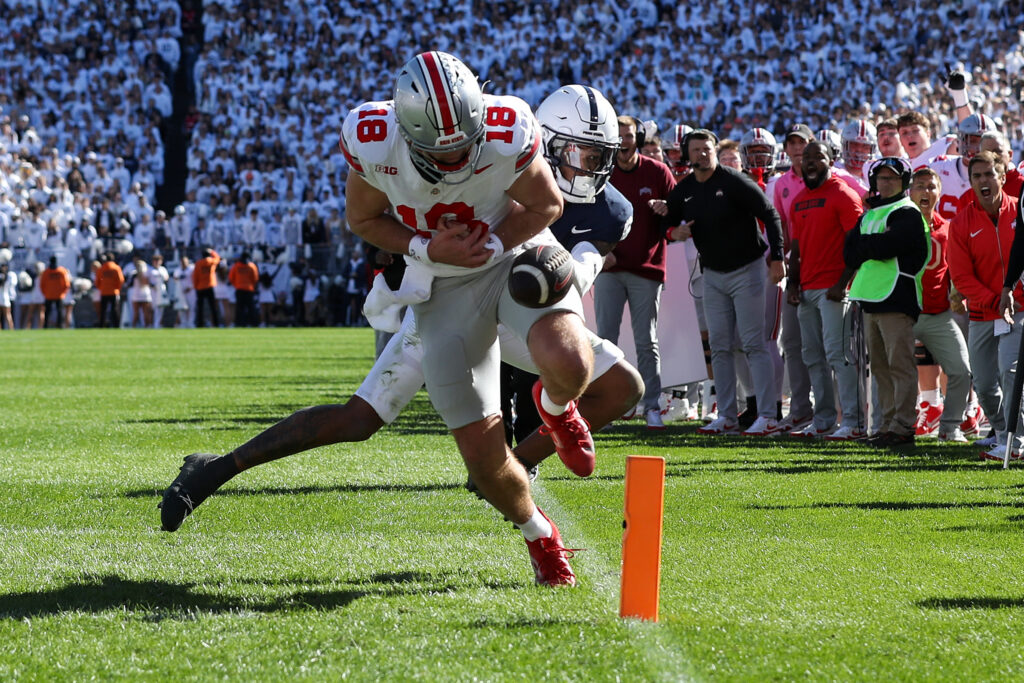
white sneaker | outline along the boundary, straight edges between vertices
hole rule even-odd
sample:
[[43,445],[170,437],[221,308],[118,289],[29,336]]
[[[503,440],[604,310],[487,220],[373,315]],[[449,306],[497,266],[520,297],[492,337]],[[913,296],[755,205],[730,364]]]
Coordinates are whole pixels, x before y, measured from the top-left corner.
[[801,438],[822,438],[836,431],[836,425],[823,429],[818,429],[812,422],[802,429],[791,431],[790,436]]
[[665,430],[665,424],[663,420],[659,409],[649,409],[645,413],[647,428],[653,430]]
[[685,398],[676,398],[675,396],[669,395],[666,400],[664,409],[661,410],[662,420],[670,422],[685,419],[690,409],[689,401]]
[[866,437],[865,431],[859,428],[844,426],[829,434],[825,435],[823,438],[830,441],[845,441],[862,439]]
[[959,443],[967,443],[968,440],[959,427],[954,427],[953,429],[948,431],[940,430],[937,437],[939,441],[943,441]]
[[760,415],[749,428],[742,433],[747,436],[768,436],[781,433],[780,422],[772,418],[767,418]]
[[782,431],[789,432],[802,429],[812,422],[814,416],[810,414],[802,417],[798,417],[790,413],[780,422],[780,427]]
[[738,434],[738,423],[734,420],[730,422],[726,417],[719,417],[704,427],[698,428],[697,433],[707,435],[715,435]]

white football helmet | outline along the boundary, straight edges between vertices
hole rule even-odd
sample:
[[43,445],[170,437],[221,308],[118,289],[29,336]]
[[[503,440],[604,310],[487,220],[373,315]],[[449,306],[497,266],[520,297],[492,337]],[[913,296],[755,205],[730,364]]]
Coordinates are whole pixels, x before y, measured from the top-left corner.
[[[843,161],[847,166],[862,167],[874,158],[878,154],[877,132],[875,127],[871,122],[864,119],[856,119],[851,121],[843,128],[841,136],[841,152]],[[870,146],[870,151],[866,154],[862,152],[854,152],[851,147],[851,143],[855,143]]]
[[[411,149],[413,163],[429,177],[438,179],[449,184],[458,184],[472,177],[481,152],[479,142],[484,132],[485,110],[481,90],[476,77],[460,60],[445,52],[432,51],[422,53],[407,62],[399,72],[394,89],[394,109],[401,133]],[[453,163],[441,163],[431,156],[463,150],[462,158]]]
[[[739,149],[742,166],[746,170],[761,169],[766,172],[771,172],[775,169],[776,147],[776,140],[770,132],[762,128],[753,128],[743,135],[740,142]],[[752,150],[755,146],[760,149]]]
[[957,133],[958,148],[961,155],[966,162],[977,154],[980,149],[981,136],[987,132],[998,130],[994,120],[985,114],[973,114],[959,122]]
[[[551,165],[556,179],[566,201],[589,204],[602,191],[611,174],[616,152],[621,142],[615,110],[603,95],[594,88],[582,85],[567,85],[561,87],[546,98],[538,107],[536,115],[541,127],[544,146],[544,156]],[[566,169],[571,177],[566,178]]]
[[815,136],[816,140],[825,144],[830,150],[833,161],[838,160],[842,151],[842,143],[839,135],[830,129],[820,129]]
[[683,158],[682,150],[684,138],[694,129],[690,126],[685,124],[677,124],[671,128],[668,135],[661,140],[666,162],[676,175],[680,174],[682,170],[688,167],[687,163]]

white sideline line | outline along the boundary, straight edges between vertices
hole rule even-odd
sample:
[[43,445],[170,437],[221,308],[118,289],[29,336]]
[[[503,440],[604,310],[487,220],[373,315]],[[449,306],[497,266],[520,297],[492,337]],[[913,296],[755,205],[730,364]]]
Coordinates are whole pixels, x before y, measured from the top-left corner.
[[[596,594],[605,599],[609,613],[618,615],[621,577],[621,564],[595,549],[597,545],[590,543],[580,527],[558,502],[554,496],[548,494],[539,478],[531,485],[535,500],[539,497],[546,513],[558,526],[564,541],[568,538],[567,546],[588,548],[576,556],[588,569],[586,579]],[[678,646],[672,641],[670,632],[661,625],[633,619],[624,620],[637,637],[630,641],[651,665],[650,670],[655,672],[656,680],[670,682],[687,681],[686,673],[692,669],[680,655]]]

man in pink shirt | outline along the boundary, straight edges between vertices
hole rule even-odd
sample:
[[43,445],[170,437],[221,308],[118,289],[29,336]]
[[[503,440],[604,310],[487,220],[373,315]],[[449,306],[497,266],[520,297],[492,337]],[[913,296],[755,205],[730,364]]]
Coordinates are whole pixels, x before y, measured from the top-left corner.
[[[781,338],[791,392],[790,413],[782,423],[785,430],[799,429],[812,422],[813,412],[810,397],[811,384],[809,374],[802,357],[802,342],[796,305],[783,305]],[[790,233],[790,211],[794,198],[805,186],[802,176],[801,161],[804,148],[813,137],[811,129],[803,124],[797,124],[788,129],[782,146],[791,162],[791,169],[781,175],[774,176],[768,184],[766,193],[781,217],[785,251],[789,253]]]

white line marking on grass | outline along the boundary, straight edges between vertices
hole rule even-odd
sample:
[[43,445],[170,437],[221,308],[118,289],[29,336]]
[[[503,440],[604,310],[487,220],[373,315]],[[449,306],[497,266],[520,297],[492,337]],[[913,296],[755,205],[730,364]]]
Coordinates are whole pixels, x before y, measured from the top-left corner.
[[[550,518],[556,521],[564,540],[568,537],[573,541],[567,545],[588,549],[575,556],[587,568],[586,583],[606,602],[609,613],[618,616],[621,581],[621,565],[618,558],[611,558],[596,549],[596,545],[589,542],[580,525],[570,516],[553,495],[548,494],[539,478],[531,485],[536,498],[542,498],[543,508]],[[626,626],[634,631],[636,638],[631,642],[635,648],[643,653],[644,659],[649,662],[657,680],[666,681],[689,681],[687,674],[693,669],[680,654],[678,646],[674,643],[670,631],[660,624],[645,622],[635,619],[625,619]]]

